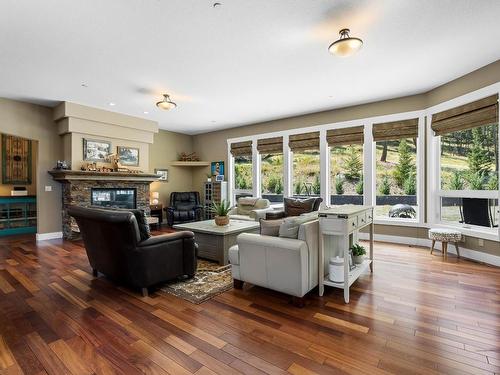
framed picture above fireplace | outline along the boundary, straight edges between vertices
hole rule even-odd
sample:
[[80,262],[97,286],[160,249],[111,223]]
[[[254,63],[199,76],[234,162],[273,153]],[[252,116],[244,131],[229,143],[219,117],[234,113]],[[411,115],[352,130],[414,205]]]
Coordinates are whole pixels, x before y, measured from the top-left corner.
[[118,146],[117,149],[117,153],[121,164],[127,166],[139,166],[139,148],[130,147],[124,146]]
[[106,141],[95,140],[87,139],[83,139],[83,153],[84,153],[83,157],[85,161],[107,162],[108,158],[111,153],[111,143]]

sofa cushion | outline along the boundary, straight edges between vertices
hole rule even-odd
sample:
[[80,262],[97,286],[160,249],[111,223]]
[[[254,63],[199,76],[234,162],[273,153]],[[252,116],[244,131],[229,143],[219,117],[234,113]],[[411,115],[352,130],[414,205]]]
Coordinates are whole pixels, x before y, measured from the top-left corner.
[[316,200],[316,198],[299,199],[291,198],[284,198],[284,209],[286,217],[293,216],[299,216],[304,213],[307,213],[313,211]]
[[314,216],[308,215],[303,216],[294,216],[285,218],[280,226],[279,231],[279,237],[296,239],[298,238],[299,228],[301,224],[311,221],[315,220]]
[[262,235],[278,237],[281,224],[283,223],[283,219],[271,220],[261,219],[260,222],[260,234]]

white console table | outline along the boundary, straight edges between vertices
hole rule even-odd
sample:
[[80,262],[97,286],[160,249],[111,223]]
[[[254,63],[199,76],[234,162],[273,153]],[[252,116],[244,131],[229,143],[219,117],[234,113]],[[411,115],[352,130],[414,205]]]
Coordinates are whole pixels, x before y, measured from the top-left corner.
[[[319,223],[320,227],[319,244],[319,296],[323,295],[325,285],[344,289],[344,301],[349,304],[349,288],[356,280],[369,266],[372,273],[373,271],[373,235],[374,231],[373,216],[373,207],[367,206],[343,205],[319,211]],[[369,234],[370,232],[369,258],[352,270],[349,269],[349,249],[358,239],[358,234],[359,230],[368,226],[370,227]],[[335,255],[343,256],[344,260],[344,282],[333,282],[328,279],[328,261],[330,257]]]

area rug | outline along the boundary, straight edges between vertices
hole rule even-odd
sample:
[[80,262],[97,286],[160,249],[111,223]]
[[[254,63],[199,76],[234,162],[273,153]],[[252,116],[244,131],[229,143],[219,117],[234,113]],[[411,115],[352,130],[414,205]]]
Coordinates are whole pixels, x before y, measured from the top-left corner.
[[199,259],[197,272],[193,278],[172,282],[161,287],[160,290],[188,301],[194,304],[199,304],[208,300],[232,288],[231,265],[221,266],[219,264]]

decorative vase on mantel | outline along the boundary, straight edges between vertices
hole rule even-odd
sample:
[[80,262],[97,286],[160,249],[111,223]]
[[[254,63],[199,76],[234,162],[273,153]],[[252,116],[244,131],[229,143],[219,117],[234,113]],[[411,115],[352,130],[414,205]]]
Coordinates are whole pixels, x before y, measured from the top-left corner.
[[216,225],[219,226],[224,226],[228,225],[230,220],[229,216],[215,216],[214,219]]

